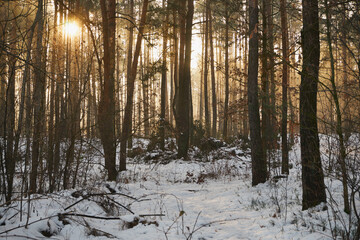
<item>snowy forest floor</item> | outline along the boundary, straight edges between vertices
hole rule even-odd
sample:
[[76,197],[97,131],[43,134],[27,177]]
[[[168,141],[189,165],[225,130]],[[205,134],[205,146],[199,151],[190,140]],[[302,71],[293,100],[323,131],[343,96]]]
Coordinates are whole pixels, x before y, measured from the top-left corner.
[[[219,239],[333,239],[335,235],[340,235],[355,228],[349,228],[349,218],[342,210],[342,189],[341,182],[331,177],[326,178],[327,193],[329,201],[327,209],[321,206],[305,211],[301,211],[301,200],[302,196],[301,183],[300,145],[296,143],[290,152],[291,172],[287,178],[283,178],[279,173],[280,152],[273,154],[271,178],[267,183],[251,187],[251,169],[250,152],[245,143],[239,141],[229,145],[220,144],[210,151],[201,151],[197,148],[190,150],[190,161],[176,160],[176,151],[146,150],[148,140],[136,139],[134,149],[140,150],[136,157],[128,159],[128,171],[121,173],[118,182],[104,182],[105,175],[102,165],[103,157],[95,152],[83,158],[78,175],[79,187],[50,194],[38,194],[22,200],[15,201],[9,206],[0,206],[0,238],[9,239],[163,239],[194,239],[198,240]],[[27,220],[29,225],[25,228]]]

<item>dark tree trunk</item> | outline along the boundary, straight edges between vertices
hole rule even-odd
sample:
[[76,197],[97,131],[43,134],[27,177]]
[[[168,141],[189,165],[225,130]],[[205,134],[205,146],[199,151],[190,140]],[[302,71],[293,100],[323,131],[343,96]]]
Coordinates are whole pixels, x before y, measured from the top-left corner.
[[35,79],[33,98],[34,116],[34,130],[33,134],[32,155],[32,159],[30,179],[30,187],[29,189],[30,193],[35,193],[37,189],[37,182],[38,168],[40,156],[41,134],[43,125],[45,109],[45,105],[43,96],[45,91],[45,63],[44,65],[45,59],[42,58],[43,52],[43,26],[44,22],[43,13],[43,0],[38,0],[38,7],[40,12],[40,16],[37,27],[37,41],[35,57],[35,65],[36,67],[34,71]]
[[[54,191],[56,186],[56,182],[60,182],[59,175],[58,177],[59,172],[60,160],[60,147],[62,136],[62,132],[64,128],[64,119],[63,115],[64,109],[64,100],[63,96],[64,88],[63,90],[64,80],[64,57],[63,52],[64,40],[61,33],[59,34],[57,40],[59,42],[57,54],[57,76],[56,80],[55,103],[55,122],[54,145],[54,159],[53,178],[54,182],[52,187],[50,184],[50,192]],[[63,10],[64,6],[60,3],[59,10],[59,23],[60,25],[64,23]]]
[[164,12],[166,9],[166,16],[164,17],[163,26],[163,37],[162,62],[162,66],[161,87],[161,107],[159,132],[160,138],[160,148],[165,151],[165,137],[166,107],[167,77],[167,46],[168,24],[167,26],[168,18],[168,12],[165,5],[165,0],[163,0],[163,6]]
[[[130,22],[128,26],[129,30],[128,46],[127,61],[127,82],[130,82],[131,72],[132,61],[133,55],[133,40],[134,28],[133,23]],[[129,16],[132,20],[134,17],[134,0],[129,0]],[[132,136],[131,133],[127,141],[128,147],[129,148],[133,147],[132,146]],[[133,124],[131,120],[130,123],[131,124],[127,127],[131,129],[133,128]]]
[[[39,18],[39,11],[37,11],[37,14],[30,28],[30,32],[27,41],[26,56],[26,60],[23,73],[22,80],[21,97],[18,116],[18,127],[16,131],[14,149],[15,159],[19,159],[20,156],[19,153],[20,134],[22,133],[22,128],[24,124],[24,112],[27,99],[28,98],[27,93],[29,91],[28,86],[30,82],[30,67],[31,67],[29,63],[31,59],[31,52],[33,40],[34,32],[37,22]],[[27,164],[28,152],[26,152],[25,159],[25,164],[24,168],[21,188],[21,192],[23,192],[24,183],[24,179],[26,179],[27,173]],[[25,132],[29,132],[29,129],[25,128]],[[25,121],[31,121],[30,117]],[[26,146],[31,146],[28,142]]]
[[[192,22],[193,18],[194,10],[193,0],[187,0],[187,10],[185,7],[186,3],[186,0],[182,0],[182,6],[184,7],[180,13],[181,17],[180,18],[180,55],[179,78],[179,99],[181,100],[181,104],[178,105],[178,122],[177,126],[179,134],[178,149],[178,157],[186,159],[187,158],[189,143],[190,112],[190,92],[191,70],[191,49],[192,27]],[[184,17],[184,12],[185,8],[187,11]]]
[[98,112],[99,116],[99,125],[100,135],[104,150],[105,158],[105,167],[108,172],[108,179],[112,181],[116,180],[117,173],[116,168],[116,150],[115,127],[115,109],[114,86],[115,81],[114,77],[115,67],[115,32],[116,30],[115,13],[116,0],[110,0],[108,1],[102,0],[100,2],[101,6],[103,33],[104,55],[104,80],[101,93],[101,99],[100,99]]
[[319,33],[318,0],[302,0],[303,14],[303,28],[302,37],[303,59],[303,68],[301,77],[300,94],[300,126],[301,148],[302,174],[303,202],[302,200],[303,210],[316,206],[322,202],[326,202],[326,197],[324,179],[320,155],[317,121],[317,89],[319,69],[320,48]]
[[211,76],[212,94],[212,136],[216,138],[217,128],[217,102],[216,89],[215,70],[215,66],[213,38],[212,20],[211,7],[210,1],[208,1],[208,7],[209,14],[208,12],[209,18],[209,27],[208,31],[209,31],[210,51]]
[[270,86],[270,107],[269,105],[270,111],[269,109],[270,115],[270,127],[269,131],[271,135],[269,139],[271,145],[269,146],[272,148],[276,148],[277,143],[277,139],[278,129],[277,124],[276,101],[276,96],[275,63],[274,40],[275,40],[274,31],[274,18],[273,9],[274,1],[272,0],[270,2],[270,6],[268,9],[268,29],[269,43],[268,41],[269,46],[268,51],[269,51],[268,55],[269,59],[269,66],[270,82],[269,80]]
[[[5,130],[4,131],[5,121],[5,115],[6,95],[6,76],[7,74],[5,73],[7,61],[7,58],[4,51],[0,51],[0,136],[5,138],[4,134]],[[0,41],[3,43],[7,42],[6,41],[7,29],[7,21],[5,21],[6,14],[7,8],[3,6],[0,10],[1,17],[0,18]],[[1,154],[3,153],[1,148]],[[0,146],[2,147],[2,143]]]
[[8,83],[6,91],[6,97],[5,120],[5,133],[4,135],[6,139],[5,163],[7,182],[7,189],[6,200],[7,202],[11,200],[13,187],[13,181],[15,170],[15,164],[14,141],[15,119],[15,83],[17,55],[17,43],[16,18],[12,22],[9,38],[9,42],[11,49],[11,53],[13,53],[9,56],[8,69]]
[[287,129],[287,107],[288,105],[287,100],[288,78],[289,51],[288,36],[287,16],[286,9],[286,0],[281,0],[280,5],[281,22],[282,38],[282,55],[283,59],[282,70],[282,114],[281,127],[282,149],[282,170],[281,170],[283,174],[289,174],[289,159],[288,152]]
[[266,165],[266,161],[264,151],[262,146],[262,142],[260,128],[259,102],[258,99],[258,29],[258,0],[249,0],[249,56],[248,79],[248,102],[249,122],[250,128],[251,148],[252,170],[252,185],[254,186],[260,183],[265,183],[267,176]]
[[[270,6],[268,0],[263,0],[262,16],[263,20],[262,49],[262,54],[261,59],[262,63],[261,86],[261,126],[263,146],[263,150],[266,158],[267,158],[267,152],[270,148],[270,140],[269,142],[270,136],[270,120],[269,89],[269,69],[268,65],[269,57],[269,49],[268,45],[269,35],[269,27],[268,18],[269,18],[268,14]],[[270,161],[268,161],[269,167],[270,171]]]
[[55,100],[53,96],[55,95],[55,69],[56,65],[57,47],[57,40],[58,36],[57,31],[57,21],[58,7],[57,0],[55,0],[54,3],[55,7],[54,22],[54,28],[52,45],[52,49],[51,70],[50,68],[51,73],[50,86],[51,89],[49,101],[50,101],[50,113],[48,123],[48,149],[47,158],[48,156],[47,162],[49,181],[49,189],[52,193],[54,186],[54,177],[53,173],[54,161],[54,120],[55,104]]
[[[248,125],[249,114],[246,108],[246,104],[245,103],[244,105],[243,110],[244,114],[243,119],[243,135],[247,140],[249,136],[249,123]],[[245,40],[244,46],[245,44],[244,55],[244,59],[243,57],[244,63],[244,72],[248,71],[248,67],[249,61],[248,62],[249,56],[249,52],[248,48],[249,46],[248,41],[248,37],[245,37],[244,42]],[[247,92],[248,88],[248,81],[246,80],[244,80],[244,94],[243,99],[244,97],[244,103],[248,102],[248,96]],[[249,12],[247,9],[245,15],[247,20]],[[249,31],[247,27],[246,30],[247,33]]]

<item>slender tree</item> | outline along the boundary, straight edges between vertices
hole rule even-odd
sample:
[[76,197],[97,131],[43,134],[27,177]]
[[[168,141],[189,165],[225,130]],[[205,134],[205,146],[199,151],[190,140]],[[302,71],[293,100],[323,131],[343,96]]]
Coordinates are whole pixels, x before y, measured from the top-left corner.
[[228,126],[229,98],[229,25],[230,23],[229,18],[230,20],[229,12],[228,7],[229,9],[228,3],[226,0],[225,5],[225,93],[224,110],[224,114],[223,133],[223,137],[226,141],[228,137]]
[[161,87],[161,103],[160,124],[160,147],[163,151],[165,148],[165,132],[166,112],[167,80],[167,47],[168,29],[168,25],[167,23],[169,18],[168,15],[167,7],[165,7],[165,0],[163,0],[163,8],[166,12],[164,17],[163,26],[163,38],[162,61],[162,66]]
[[[128,35],[129,33],[128,42],[127,61],[127,82],[130,82],[131,80],[131,70],[133,54],[134,28],[133,23],[131,22],[129,22],[128,27],[129,28]],[[129,0],[129,16],[132,20],[134,17],[134,0]],[[132,136],[130,135],[128,139],[128,147],[131,148],[132,146]],[[133,125],[131,120],[129,125],[128,128],[132,129]]]
[[282,174],[289,174],[289,159],[288,152],[287,129],[287,107],[288,105],[287,100],[288,78],[289,51],[288,36],[287,16],[286,9],[286,0],[281,0],[280,3],[281,25],[282,39],[282,62],[283,60],[282,69],[282,118],[281,123],[282,155]]
[[208,5],[209,0],[206,0],[205,17],[205,28],[204,35],[205,33],[204,48],[204,80],[203,78],[204,86],[204,105],[205,114],[204,112],[205,118],[205,128],[207,137],[211,136],[210,135],[210,127],[211,129],[210,122],[209,106],[208,91],[208,87],[209,63],[209,53],[208,55],[209,49],[209,21],[209,3]]
[[135,85],[135,81],[137,72],[138,63],[141,47],[144,29],[148,9],[148,5],[149,1],[148,0],[144,0],[143,3],[140,21],[140,25],[135,48],[134,57],[132,63],[129,81],[127,83],[127,96],[125,110],[124,118],[123,122],[121,139],[120,160],[120,166],[119,170],[122,171],[126,170],[126,144],[127,140],[131,134],[132,129],[129,127],[131,123],[132,119],[133,107],[133,98]]
[[212,136],[216,138],[217,128],[217,101],[216,86],[215,65],[214,47],[213,40],[212,14],[210,0],[209,0],[207,4],[208,4],[207,8],[208,8],[209,23],[209,27],[208,31],[209,31],[210,51],[210,62],[211,76],[212,96]]
[[30,185],[29,189],[30,193],[35,193],[37,190],[37,184],[38,170],[40,158],[40,153],[41,137],[43,128],[42,128],[44,119],[45,107],[44,99],[45,89],[45,60],[43,57],[43,50],[44,52],[43,41],[44,17],[43,18],[44,8],[44,4],[43,0],[38,0],[38,8],[40,12],[39,15],[40,15],[39,20],[37,25],[37,29],[35,61],[34,77],[35,82],[33,94],[34,120],[33,142],[32,147],[32,158],[30,180]]
[[330,76],[331,88],[332,86],[331,93],[335,104],[336,118],[336,132],[338,136],[339,146],[340,151],[339,160],[339,164],[341,168],[342,179],[343,187],[344,209],[345,213],[350,213],[350,208],[349,199],[347,175],[346,162],[346,152],[344,136],[342,122],[343,124],[339,100],[337,87],[335,81],[335,62],[333,52],[331,37],[331,29],[330,8],[328,4],[328,0],[325,0],[324,3],[325,7],[326,19],[326,33],[329,51],[330,59],[331,72]]
[[16,16],[9,15],[14,18],[11,22],[10,29],[10,33],[8,36],[8,41],[11,48],[11,54],[8,58],[8,78],[6,92],[6,97],[5,116],[4,135],[6,139],[5,162],[7,182],[8,185],[7,188],[6,200],[9,201],[11,200],[13,185],[13,180],[15,172],[15,164],[14,141],[15,119],[15,79],[16,73],[17,55],[17,37]]
[[[262,65],[261,82],[261,129],[263,145],[264,153],[267,159],[267,152],[269,149],[270,140],[270,135],[269,128],[270,130],[269,97],[269,69],[268,65],[269,55],[268,49],[269,50],[268,44],[269,34],[268,13],[270,6],[268,0],[263,0],[262,14],[262,22],[263,28],[262,26],[263,31],[262,36],[262,48],[261,61]],[[270,164],[270,161],[267,162]]]

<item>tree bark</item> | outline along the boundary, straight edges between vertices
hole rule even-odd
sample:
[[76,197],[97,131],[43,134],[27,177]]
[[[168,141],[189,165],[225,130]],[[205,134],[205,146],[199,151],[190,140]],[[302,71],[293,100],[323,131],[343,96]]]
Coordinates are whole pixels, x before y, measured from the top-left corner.
[[187,159],[189,143],[190,114],[190,92],[191,70],[191,47],[192,29],[192,25],[194,10],[193,0],[187,0],[187,8],[185,7],[186,3],[186,0],[182,0],[182,10],[187,10],[185,17],[184,15],[184,11],[180,11],[180,50],[179,81],[179,98],[181,102],[178,107],[178,118],[179,120],[177,125],[179,134],[178,149],[178,157],[181,158]]
[[229,97],[229,23],[230,25],[229,18],[228,4],[229,3],[225,2],[226,13],[225,20],[225,93],[224,110],[224,114],[223,133],[223,137],[225,141],[227,141],[228,135],[228,117]]
[[274,16],[273,11],[274,1],[272,0],[270,2],[270,6],[268,9],[268,34],[269,38],[268,45],[269,68],[269,72],[270,82],[269,80],[270,88],[270,95],[269,97],[270,101],[269,110],[270,116],[269,123],[269,127],[270,139],[269,137],[270,146],[272,149],[276,148],[277,143],[277,139],[278,129],[277,124],[276,101],[276,96],[275,63],[274,40],[275,40],[274,31]]
[[47,166],[49,181],[49,189],[52,193],[54,186],[54,177],[53,173],[54,161],[54,124],[55,102],[55,97],[54,99],[55,91],[55,69],[56,65],[57,47],[57,40],[58,36],[57,31],[57,26],[58,4],[56,0],[54,2],[55,11],[54,16],[54,20],[53,24],[54,28],[52,44],[52,51],[51,66],[50,93],[49,102],[50,100],[50,112],[48,122],[48,139]]
[[[268,48],[269,31],[268,14],[270,6],[268,0],[263,0],[263,4],[262,15],[263,20],[262,49],[262,54],[261,59],[262,63],[261,86],[261,127],[263,146],[265,158],[267,159],[267,152],[270,148],[270,118],[269,92],[269,73],[268,75],[269,69],[268,65],[269,57],[269,46]],[[268,161],[269,167],[270,171],[270,161]]]
[[[174,52],[173,81],[174,88],[174,92],[172,108],[176,126],[178,125],[178,119],[177,108],[179,104],[179,47],[178,34],[177,21],[178,15],[176,10],[174,7],[173,12],[173,28]],[[175,0],[173,4],[177,5]],[[178,137],[178,133],[177,136],[175,137]]]
[[303,66],[301,78],[300,93],[300,126],[301,148],[302,174],[302,181],[303,195],[302,206],[303,210],[316,206],[322,202],[326,202],[326,197],[324,179],[320,155],[317,121],[317,89],[319,69],[320,50],[319,27],[318,4],[318,0],[302,0],[303,14],[303,30],[302,37],[303,59]]
[[162,60],[161,91],[161,107],[159,132],[160,138],[160,148],[165,151],[165,132],[166,112],[167,80],[167,52],[168,24],[167,26],[168,18],[168,11],[166,6],[165,5],[165,0],[163,0],[163,10],[166,11],[163,23],[163,39]]
[[288,78],[289,51],[288,36],[287,16],[286,9],[286,0],[281,0],[280,3],[281,25],[282,37],[282,54],[283,60],[282,69],[282,116],[281,127],[282,149],[282,168],[281,170],[283,174],[289,174],[289,159],[288,152],[287,129],[287,107],[288,105],[287,100]]
[[217,128],[217,101],[215,72],[215,65],[214,52],[213,37],[212,20],[211,5],[209,0],[208,2],[208,8],[207,6],[209,13],[209,31],[210,51],[210,61],[211,75],[212,95],[212,136],[216,138]]
[[4,128],[5,132],[4,135],[6,140],[5,163],[6,172],[7,180],[7,188],[6,201],[10,201],[12,196],[13,184],[13,180],[15,172],[15,162],[16,162],[14,150],[14,141],[15,119],[15,83],[17,55],[17,34],[16,19],[12,20],[10,33],[9,38],[9,42],[12,54],[8,58],[8,82],[6,92],[5,120],[5,124]]
[[38,0],[38,8],[40,12],[40,16],[37,27],[37,40],[35,56],[35,67],[34,74],[35,80],[33,96],[34,118],[33,144],[32,147],[32,159],[30,179],[30,185],[29,189],[30,193],[35,193],[37,189],[37,183],[38,167],[40,155],[41,136],[45,110],[45,105],[43,96],[45,92],[45,59],[42,58],[43,52],[43,28],[44,24],[43,11],[44,5],[43,0]]
[[[131,70],[133,54],[133,41],[134,27],[132,23],[129,23],[129,33],[128,46],[127,65],[127,82],[132,81],[130,80],[131,74]],[[130,9],[129,14],[130,18],[134,19],[134,0],[130,0],[129,7]],[[128,148],[131,148],[132,146],[132,137],[130,134],[128,141]],[[129,128],[132,129],[133,125],[131,120]]]
[[251,148],[252,170],[252,184],[253,186],[257,185],[266,181],[267,174],[266,167],[266,161],[263,148],[262,143],[260,128],[260,116],[259,112],[258,89],[258,19],[258,0],[249,0],[249,55],[248,78],[248,102],[249,122],[250,128]]
[[99,120],[99,127],[101,139],[103,145],[105,157],[105,167],[108,172],[108,179],[112,181],[116,180],[117,173],[116,170],[116,150],[115,127],[115,109],[114,86],[115,78],[114,80],[115,64],[115,37],[116,27],[115,16],[116,0],[110,0],[108,1],[102,0],[100,2],[101,6],[103,33],[104,55],[104,81],[101,93],[101,97],[98,108]]
[[206,136],[209,137],[210,135],[210,128],[211,130],[210,121],[209,107],[208,90],[208,68],[209,58],[208,54],[209,50],[209,6],[209,0],[206,0],[205,17],[205,31],[204,58],[204,80],[203,78],[204,84],[204,104],[205,114],[204,112],[205,118],[205,124]]

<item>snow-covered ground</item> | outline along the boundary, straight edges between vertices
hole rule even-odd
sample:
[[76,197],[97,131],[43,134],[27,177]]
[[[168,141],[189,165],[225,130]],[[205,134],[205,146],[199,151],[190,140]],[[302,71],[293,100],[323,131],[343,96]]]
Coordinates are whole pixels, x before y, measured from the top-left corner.
[[[301,176],[299,144],[297,143],[289,155],[293,166],[288,178],[273,179],[251,188],[251,166],[249,152],[242,149],[237,145],[223,147],[205,154],[196,149],[191,152],[191,161],[173,160],[174,152],[149,151],[129,160],[128,171],[122,173],[117,183],[102,180],[103,175],[100,164],[91,164],[92,168],[88,172],[87,186],[44,195],[34,195],[29,199],[23,199],[21,208],[20,200],[15,202],[10,206],[0,206],[0,238],[15,239],[41,239],[49,237],[55,239],[191,239],[201,240],[214,239],[333,239],[331,229],[336,229],[340,233],[349,220],[342,211],[342,186],[338,180],[327,178],[326,182],[329,192],[336,203],[332,202],[326,211],[323,205],[307,211],[301,211]],[[274,167],[279,161],[279,156],[274,155]],[[93,158],[92,161],[101,161],[101,158]]]

